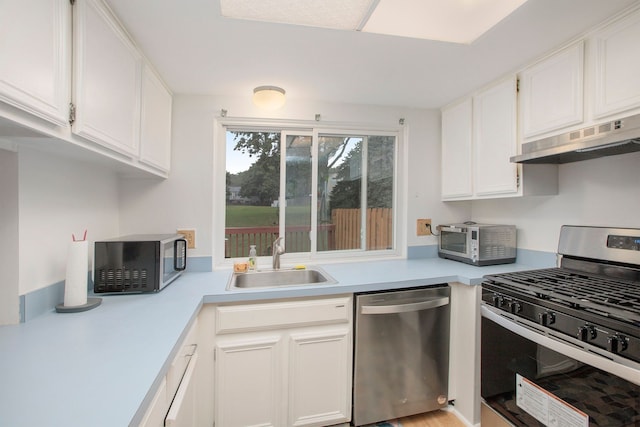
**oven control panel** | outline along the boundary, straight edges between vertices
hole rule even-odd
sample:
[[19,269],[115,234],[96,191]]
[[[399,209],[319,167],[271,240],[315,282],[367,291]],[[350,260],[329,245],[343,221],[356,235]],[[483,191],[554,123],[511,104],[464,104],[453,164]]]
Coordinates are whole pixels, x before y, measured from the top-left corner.
[[640,251],[640,237],[634,236],[610,235],[607,238],[607,247],[610,248],[627,250]]

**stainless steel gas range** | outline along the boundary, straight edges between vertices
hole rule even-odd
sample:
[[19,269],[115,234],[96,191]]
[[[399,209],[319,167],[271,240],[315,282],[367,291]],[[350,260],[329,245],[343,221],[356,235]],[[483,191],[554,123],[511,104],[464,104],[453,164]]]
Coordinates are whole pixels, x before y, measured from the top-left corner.
[[640,426],[640,229],[566,226],[561,229],[558,250],[559,267],[485,276],[482,286],[481,392],[483,400],[483,417],[499,418],[508,425],[523,426],[607,426],[611,427]]

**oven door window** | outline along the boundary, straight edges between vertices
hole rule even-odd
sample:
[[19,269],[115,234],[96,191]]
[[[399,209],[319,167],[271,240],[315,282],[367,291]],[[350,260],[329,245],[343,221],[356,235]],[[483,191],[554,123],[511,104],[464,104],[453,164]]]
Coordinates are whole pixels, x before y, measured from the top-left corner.
[[463,232],[450,232],[442,230],[441,233],[441,249],[461,254],[467,254],[468,251],[467,246],[467,233]]
[[[487,404],[515,426],[522,427],[562,425],[570,427],[585,425],[603,427],[628,427],[640,425],[640,387],[614,375],[582,363],[524,338],[483,317],[482,322],[481,367],[481,394]],[[549,409],[535,406],[533,400],[547,396],[550,400]],[[561,408],[565,413],[559,415],[557,410],[552,408]],[[547,425],[538,419],[548,419]]]

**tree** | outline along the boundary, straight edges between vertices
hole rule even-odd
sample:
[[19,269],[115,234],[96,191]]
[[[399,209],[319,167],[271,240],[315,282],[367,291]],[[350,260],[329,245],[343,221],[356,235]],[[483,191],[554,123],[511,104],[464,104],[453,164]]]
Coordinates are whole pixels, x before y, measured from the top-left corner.
[[[395,145],[389,137],[377,136],[370,136],[367,143],[367,162],[368,166],[367,187],[367,208],[392,208],[393,196],[393,178]],[[361,208],[361,174],[360,169],[362,162],[362,141],[359,141],[355,147],[346,155],[343,162],[336,168],[334,172],[338,181],[330,193],[330,210],[341,208]],[[353,166],[359,169],[352,171]]]
[[280,134],[271,132],[235,132],[234,137],[235,145],[234,149],[257,159],[248,170],[242,173],[242,180],[240,196],[255,200],[258,205],[268,206],[275,200],[277,200],[279,195],[280,163]]

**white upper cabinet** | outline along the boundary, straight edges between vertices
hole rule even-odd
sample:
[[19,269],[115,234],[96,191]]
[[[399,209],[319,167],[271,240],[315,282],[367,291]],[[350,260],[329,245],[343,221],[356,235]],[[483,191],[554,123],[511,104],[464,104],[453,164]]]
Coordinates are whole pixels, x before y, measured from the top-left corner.
[[85,0],[76,3],[76,13],[74,17],[74,86],[76,114],[72,130],[75,134],[124,154],[138,156],[140,132],[140,90],[142,58],[130,40],[101,1]]
[[473,193],[472,175],[473,171],[472,156],[472,99],[468,98],[462,101],[442,109],[442,148],[441,153],[442,175],[442,199],[452,198],[470,197]]
[[584,69],[584,42],[580,41],[547,58],[524,70],[520,75],[520,105],[522,117],[522,130],[524,139],[573,125],[582,123],[584,119],[584,108],[583,99],[584,87],[583,83]]
[[585,127],[593,126],[612,119],[640,113],[640,58],[638,44],[640,40],[640,6],[636,5],[604,25],[584,35],[583,39],[566,46],[520,72],[520,97],[519,101],[521,132],[521,141],[525,142],[551,136]]
[[516,80],[514,76],[496,82],[492,85],[477,92],[471,97],[442,109],[442,200],[462,200],[497,197],[516,196],[521,195],[519,188],[518,165],[510,162],[510,157],[516,154],[517,140]]
[[595,59],[594,81],[595,85],[594,118],[598,119],[629,110],[640,108],[640,55],[640,9],[612,23],[594,34],[591,40]]
[[[172,94],[103,0],[76,0],[73,6],[69,0],[31,0],[25,1],[3,2],[0,15],[0,116],[25,128],[34,130],[41,144],[46,144],[53,139],[69,143],[68,147],[81,147],[89,149],[83,152],[102,162],[106,158],[111,159],[115,169],[167,177],[170,167]],[[127,170],[121,168],[122,164],[132,167]]]
[[517,145],[516,81],[515,77],[510,77],[476,94],[473,99],[473,148],[475,166],[474,170],[475,194],[479,196],[489,196],[505,194],[515,194],[518,190],[518,168],[516,164],[510,162],[510,157],[516,155]]
[[148,164],[164,171],[169,171],[170,167],[171,147],[171,130],[172,96],[158,77],[149,66],[143,66],[142,81],[141,120],[140,153],[140,161]]
[[0,100],[6,103],[57,125],[67,125],[69,114],[71,63],[70,52],[71,8],[69,0],[31,0],[29,1],[8,1],[2,2],[0,17]]

